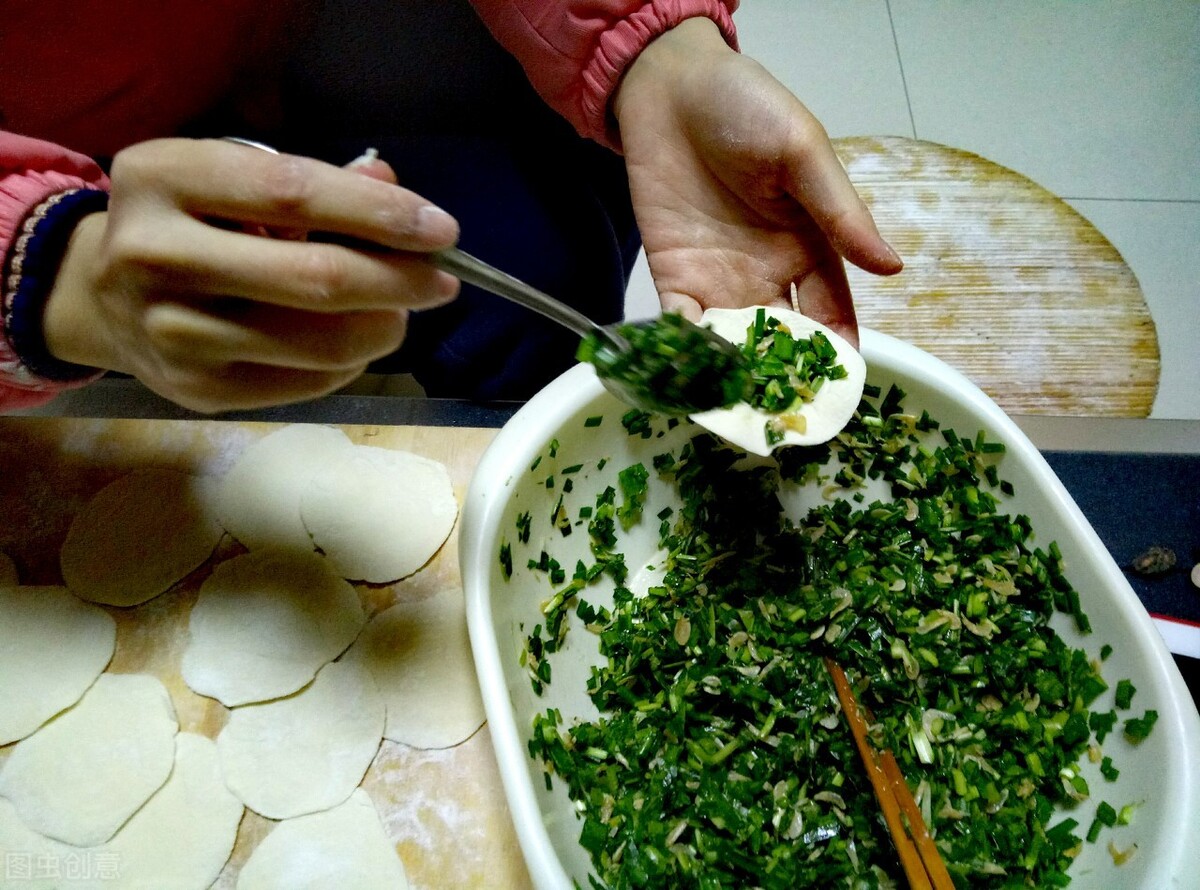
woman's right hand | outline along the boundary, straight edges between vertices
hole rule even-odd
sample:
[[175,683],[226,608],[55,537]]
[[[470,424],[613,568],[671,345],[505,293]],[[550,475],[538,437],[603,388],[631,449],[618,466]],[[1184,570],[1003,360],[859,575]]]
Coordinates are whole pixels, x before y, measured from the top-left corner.
[[[46,307],[43,331],[50,353],[65,361],[131,374],[157,393],[185,407],[204,412],[262,407],[318,397],[351,382],[374,360],[397,350],[405,336],[408,310],[441,306],[458,294],[458,279],[433,267],[422,255],[454,244],[459,233],[456,220],[421,197],[398,187],[389,168],[377,161],[367,175],[303,157],[276,155],[220,140],[163,139],[132,146],[113,159],[109,211],[85,217],[74,231]],[[272,230],[298,235],[315,232],[352,239],[355,246],[262,236]]]

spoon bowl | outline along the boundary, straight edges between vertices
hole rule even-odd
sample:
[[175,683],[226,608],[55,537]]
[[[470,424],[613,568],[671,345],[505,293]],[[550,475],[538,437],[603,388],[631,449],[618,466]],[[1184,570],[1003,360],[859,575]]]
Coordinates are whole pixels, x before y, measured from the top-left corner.
[[583,338],[578,357],[593,364],[603,385],[616,397],[633,407],[662,414],[687,415],[731,404],[746,396],[752,381],[747,360],[737,347],[709,329],[693,323],[678,315],[600,326],[581,313],[524,282],[459,249],[451,248],[431,254],[433,264],[469,283],[535,311],[563,325]]
[[741,349],[706,326],[697,325],[676,314],[667,314],[656,318],[610,325],[583,339],[577,357],[593,365],[602,384],[622,401],[648,411],[669,415],[693,415],[724,407],[751,397],[753,382],[748,361]]

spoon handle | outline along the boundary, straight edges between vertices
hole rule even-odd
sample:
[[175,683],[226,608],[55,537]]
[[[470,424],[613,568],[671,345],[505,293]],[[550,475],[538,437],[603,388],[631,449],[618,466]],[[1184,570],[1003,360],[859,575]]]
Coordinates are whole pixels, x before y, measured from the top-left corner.
[[[522,281],[455,247],[430,254],[430,259],[435,266],[456,276],[461,280],[535,311],[566,327],[583,338],[597,332],[609,342],[619,342],[619,338],[611,331],[606,330],[579,312]],[[242,137],[226,136],[222,140],[275,154],[279,153],[275,148],[260,142]]]
[[594,322],[579,312],[522,281],[457,248],[448,248],[431,254],[430,258],[435,266],[454,275],[462,280],[535,311],[563,325],[583,337],[602,329]]

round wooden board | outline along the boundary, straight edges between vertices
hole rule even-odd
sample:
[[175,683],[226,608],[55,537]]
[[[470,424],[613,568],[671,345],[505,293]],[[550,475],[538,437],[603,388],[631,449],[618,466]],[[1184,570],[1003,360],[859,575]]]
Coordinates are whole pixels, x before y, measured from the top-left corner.
[[946,361],[971,379],[1010,414],[1149,416],[1159,381],[1159,351],[1154,324],[1137,280],[1117,250],[1090,223],[1064,201],[1022,175],[971,153],[933,143],[896,137],[855,137],[835,140],[834,147],[884,235],[906,261],[903,273],[884,279],[848,268],[860,324],[903,339]]

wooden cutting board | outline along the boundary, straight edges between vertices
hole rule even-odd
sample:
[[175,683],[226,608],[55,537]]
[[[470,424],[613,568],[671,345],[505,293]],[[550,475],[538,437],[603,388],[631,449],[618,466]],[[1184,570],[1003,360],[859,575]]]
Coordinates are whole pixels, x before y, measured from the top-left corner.
[[[0,550],[16,562],[22,584],[62,583],[57,555],[74,513],[104,485],[136,467],[167,467],[216,476],[224,473],[245,447],[280,425],[226,422],[16,418],[0,418]],[[486,725],[465,743],[447,750],[423,751],[385,740],[363,783],[379,811],[404,863],[413,888],[523,888],[531,884],[519,852]],[[217,561],[241,550],[227,536],[212,559],[173,590],[134,609],[108,609],[118,623],[117,651],[108,671],[121,673],[148,672],[164,682],[174,702],[181,729],[216,738],[229,713],[220,703],[193,693],[180,678],[180,660],[187,641],[187,619],[200,585]],[[497,432],[493,429],[418,427],[343,426],[354,442],[411,451],[441,461],[449,470],[460,505],[480,455]],[[458,568],[456,530],[431,563],[409,579],[387,587],[358,587],[369,615],[399,600],[424,598],[461,581]],[[232,858],[214,886],[232,889],[239,868],[274,823],[246,810]],[[1,763],[11,747],[0,749]]]
[[929,142],[900,138],[853,137],[835,140],[836,150],[884,235],[905,260],[905,270],[893,278],[878,278],[850,268],[850,280],[861,324],[912,343],[944,360],[969,377],[1009,413],[1091,416],[1147,416],[1151,410],[1159,381],[1159,352],[1155,328],[1137,279],[1117,251],[1094,226],[1061,199],[1020,174],[971,153]]

